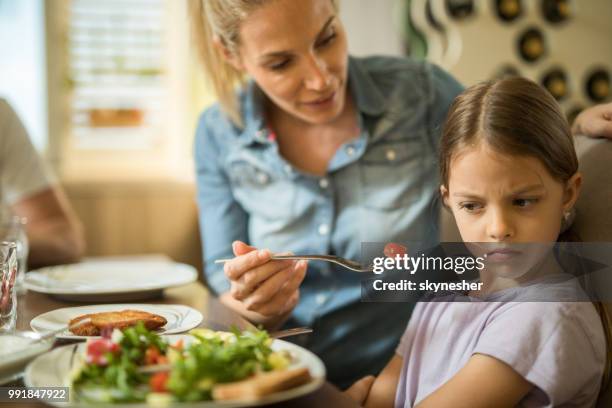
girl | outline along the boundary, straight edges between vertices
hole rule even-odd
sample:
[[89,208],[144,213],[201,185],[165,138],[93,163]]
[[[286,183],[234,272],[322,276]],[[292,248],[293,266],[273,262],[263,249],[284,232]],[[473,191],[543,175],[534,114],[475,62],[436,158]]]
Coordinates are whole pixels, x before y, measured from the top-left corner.
[[[452,104],[443,132],[440,153],[441,192],[445,205],[452,211],[463,240],[473,247],[487,245],[504,249],[487,252],[492,255],[480,273],[481,291],[469,295],[483,302],[435,302],[418,304],[393,358],[371,386],[365,405],[379,407],[471,407],[592,407],[596,403],[606,363],[606,337],[595,304],[587,302],[505,302],[504,294],[535,277],[542,280],[542,269],[552,273],[556,261],[550,250],[522,270],[512,270],[513,248],[526,247],[526,243],[556,242],[560,232],[562,221],[571,210],[579,194],[581,178],[569,128],[554,99],[538,85],[520,77],[475,85],[462,94]],[[370,380],[365,379],[352,388],[353,395],[366,388]]]

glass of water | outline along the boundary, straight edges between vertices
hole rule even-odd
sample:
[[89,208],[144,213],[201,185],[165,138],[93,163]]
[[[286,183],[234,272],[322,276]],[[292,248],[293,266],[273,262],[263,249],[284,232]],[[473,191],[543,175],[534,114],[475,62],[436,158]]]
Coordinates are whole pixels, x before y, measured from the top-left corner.
[[17,250],[18,273],[16,279],[16,286],[19,291],[21,291],[23,287],[23,282],[27,268],[27,262],[29,251],[29,242],[26,233],[27,218],[11,215],[6,215],[2,217],[2,221],[0,224],[0,240],[8,242],[15,242]]
[[16,243],[4,241],[0,243],[0,262],[1,266],[0,271],[0,332],[10,332],[14,330],[16,321],[17,309],[16,279],[18,274],[17,247]]

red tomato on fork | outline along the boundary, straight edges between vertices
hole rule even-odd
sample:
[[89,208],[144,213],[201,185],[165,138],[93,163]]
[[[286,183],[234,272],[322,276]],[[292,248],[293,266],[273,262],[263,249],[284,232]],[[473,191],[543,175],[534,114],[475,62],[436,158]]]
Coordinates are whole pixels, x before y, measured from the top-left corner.
[[386,257],[390,258],[394,258],[398,255],[402,256],[406,254],[408,249],[404,246],[400,244],[396,243],[387,243],[384,248],[383,252]]

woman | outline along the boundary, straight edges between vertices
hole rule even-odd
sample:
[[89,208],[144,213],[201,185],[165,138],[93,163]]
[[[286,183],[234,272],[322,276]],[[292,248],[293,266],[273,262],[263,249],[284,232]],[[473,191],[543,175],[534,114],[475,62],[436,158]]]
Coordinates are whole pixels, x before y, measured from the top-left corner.
[[[191,2],[194,32],[208,78],[212,81],[220,103],[205,111],[200,119],[195,144],[199,204],[208,286],[221,300],[251,320],[271,328],[285,325],[306,325],[315,328],[307,346],[323,358],[331,380],[342,387],[369,373],[377,373],[392,354],[411,311],[392,303],[360,303],[360,276],[325,264],[269,260],[272,253],[281,252],[334,254],[359,260],[361,241],[437,242],[437,206],[434,202],[437,192],[436,154],[440,127],[452,100],[463,89],[453,78],[435,66],[405,58],[377,57],[359,59],[348,56],[346,36],[334,0],[209,0]],[[252,78],[235,95],[235,85],[246,77]],[[214,259],[233,257],[223,270]]]

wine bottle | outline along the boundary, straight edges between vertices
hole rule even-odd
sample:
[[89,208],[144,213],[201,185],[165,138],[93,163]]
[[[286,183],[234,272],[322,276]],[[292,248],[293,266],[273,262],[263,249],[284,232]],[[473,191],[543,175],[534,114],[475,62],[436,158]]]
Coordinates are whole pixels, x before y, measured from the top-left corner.
[[510,22],[515,20],[520,17],[523,13],[523,5],[521,0],[495,0],[495,10],[497,15],[502,21],[506,22]]
[[590,74],[587,78],[586,85],[586,92],[589,98],[593,101],[599,103],[605,101],[610,95],[610,76],[608,72],[602,69],[597,69]]
[[584,109],[584,107],[579,105],[575,105],[567,111],[566,117],[569,124],[572,125],[576,118]]
[[570,7],[570,0],[542,0],[541,7],[542,13],[545,19],[549,22],[553,24],[558,24],[563,22],[569,19],[571,14]]
[[523,60],[527,62],[534,62],[538,60],[546,54],[546,44],[543,33],[538,28],[529,28],[521,34],[518,40],[518,51]]
[[446,0],[446,8],[448,13],[452,19],[457,20],[461,20],[473,15],[475,11],[474,0]]
[[510,64],[504,64],[496,70],[492,76],[492,79],[502,79],[512,77],[516,77],[521,76],[521,74],[519,70],[514,66]]
[[541,80],[541,84],[544,88],[548,90],[555,99],[559,101],[564,99],[569,93],[569,89],[568,78],[565,72],[560,68],[553,68],[544,74]]

